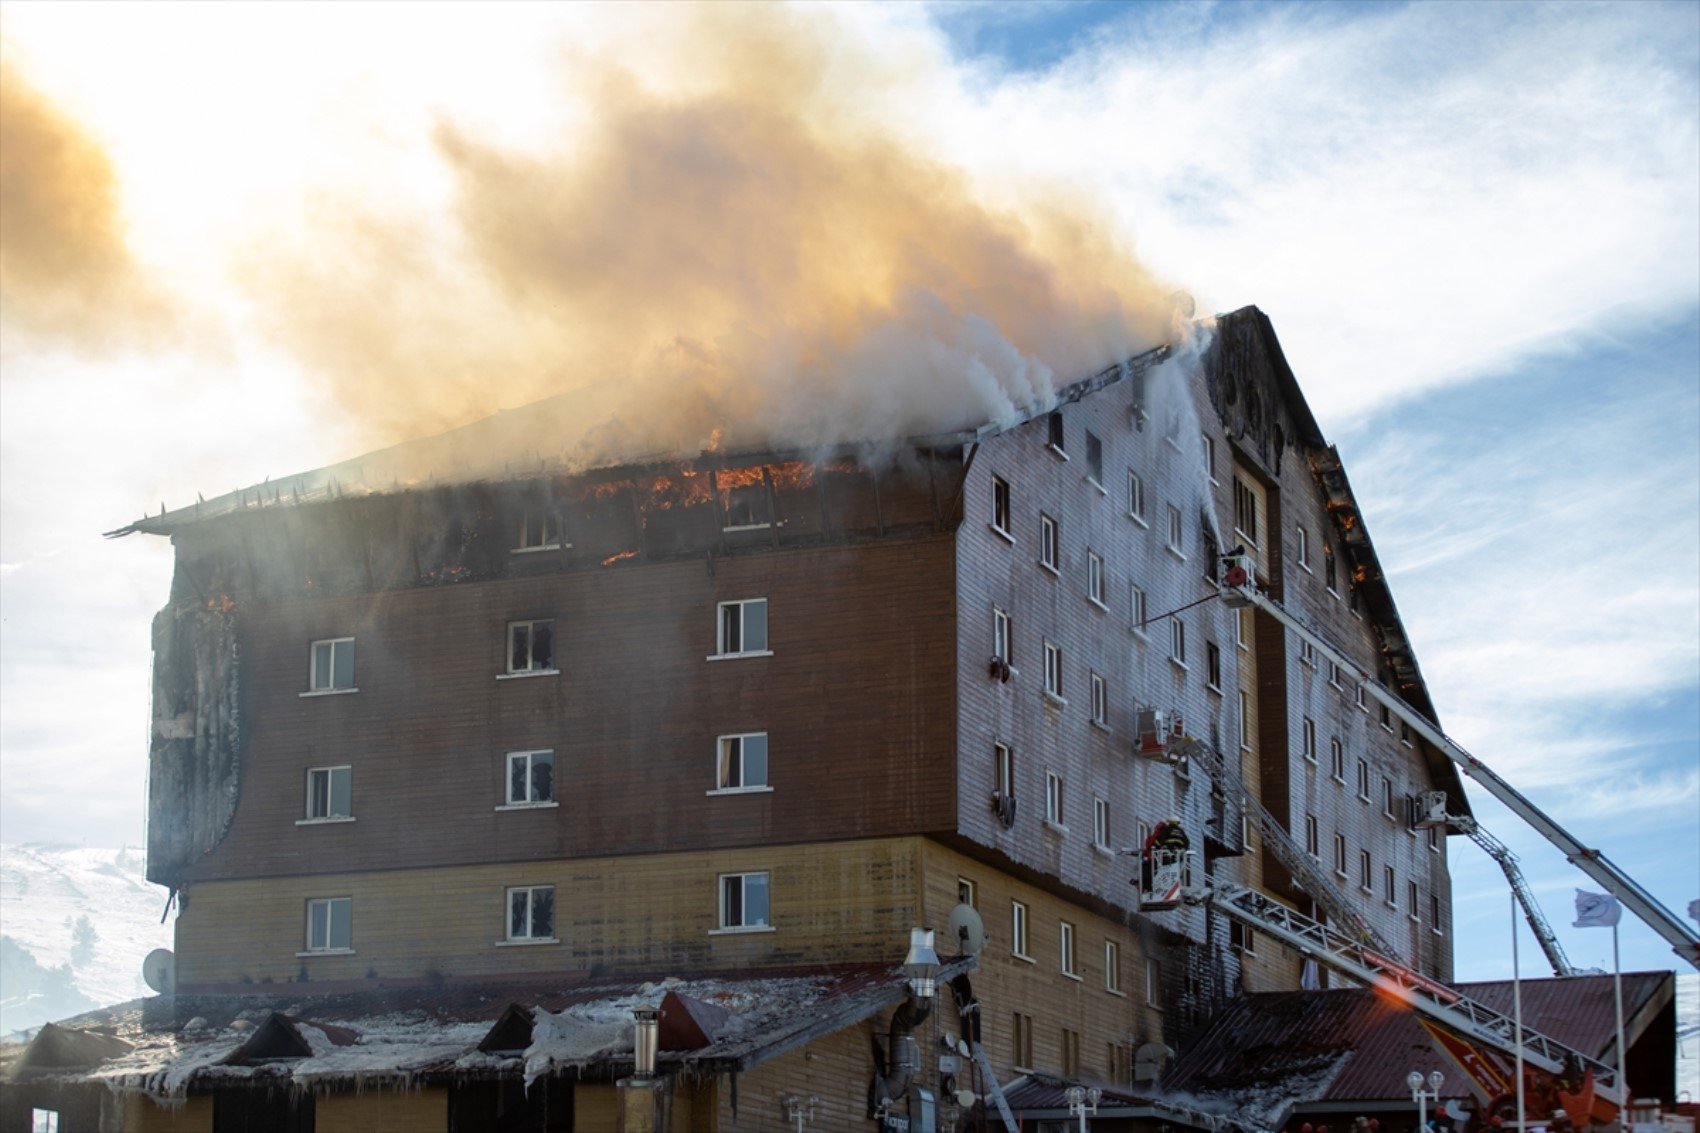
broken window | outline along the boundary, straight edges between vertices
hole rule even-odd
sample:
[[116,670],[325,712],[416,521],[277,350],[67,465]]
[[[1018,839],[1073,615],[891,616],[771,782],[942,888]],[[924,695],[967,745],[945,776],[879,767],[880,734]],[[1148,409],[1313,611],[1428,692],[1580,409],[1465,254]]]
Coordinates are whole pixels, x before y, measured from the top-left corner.
[[1060,454],[1066,451],[1063,419],[1060,411],[1049,414],[1048,419],[1048,442],[1051,448]]
[[553,618],[508,623],[508,673],[555,672],[553,652]]
[[992,476],[993,491],[992,508],[992,527],[1007,536],[1011,531],[1011,491],[1009,483],[1000,477]]
[[1337,598],[1338,596],[1336,577],[1336,564],[1334,550],[1330,544],[1324,543],[1324,580],[1326,589]]
[[354,691],[354,637],[313,641],[310,650],[310,679],[309,690],[315,692]]
[[769,873],[765,871],[720,875],[719,928],[724,929],[745,929],[770,927],[769,906]]
[[510,942],[554,942],[554,886],[526,886],[506,889],[508,913],[506,939]]
[[725,530],[730,531],[765,528],[771,526],[768,490],[765,482],[760,480],[751,484],[723,488],[722,494],[725,511]]
[[306,952],[314,953],[351,951],[352,947],[351,927],[352,897],[312,899],[307,900]]
[[1040,564],[1055,573],[1059,571],[1060,551],[1060,541],[1057,521],[1051,516],[1041,513],[1041,545]]
[[719,656],[734,656],[768,653],[767,599],[749,599],[719,603],[719,631],[718,652]]
[[1087,476],[1095,484],[1101,486],[1103,481],[1103,463],[1102,442],[1096,434],[1088,430],[1085,435],[1086,460],[1087,464]]
[[560,533],[561,527],[558,517],[552,510],[540,507],[526,507],[521,514],[518,533],[518,540],[513,549],[517,552],[560,549],[562,542]]
[[307,777],[306,821],[318,821],[351,818],[351,766],[342,766],[308,769]]
[[511,806],[553,802],[553,753],[549,750],[510,752],[507,758],[508,769],[506,803]]
[[717,789],[723,791],[759,790],[767,788],[767,768],[768,740],[766,732],[719,736],[717,758]]

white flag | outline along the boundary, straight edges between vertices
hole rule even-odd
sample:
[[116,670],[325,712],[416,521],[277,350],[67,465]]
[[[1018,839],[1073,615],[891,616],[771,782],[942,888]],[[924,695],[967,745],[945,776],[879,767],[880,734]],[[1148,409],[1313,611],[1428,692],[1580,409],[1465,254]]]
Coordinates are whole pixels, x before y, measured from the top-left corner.
[[1700,922],[1700,897],[1688,903],[1688,914],[1690,918]]
[[1621,916],[1621,906],[1615,897],[1577,889],[1575,899],[1576,919],[1572,927],[1611,927],[1617,925]]

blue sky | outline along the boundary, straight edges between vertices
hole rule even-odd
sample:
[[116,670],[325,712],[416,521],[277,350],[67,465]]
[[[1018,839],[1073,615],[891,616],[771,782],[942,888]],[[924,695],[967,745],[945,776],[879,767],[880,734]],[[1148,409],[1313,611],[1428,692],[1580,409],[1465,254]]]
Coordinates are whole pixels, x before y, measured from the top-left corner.
[[[1269,313],[1325,433],[1340,446],[1445,727],[1679,912],[1700,888],[1700,4],[977,4],[804,9],[839,22],[862,67],[838,76],[859,120],[964,170],[985,201],[1015,208],[1030,187],[1061,185],[1090,199],[1119,225],[1129,252],[1216,311],[1255,303]],[[636,8],[433,7],[396,40],[386,8],[101,8],[101,37],[73,5],[8,4],[4,53],[108,147],[119,171],[133,255],[215,328],[216,348],[94,351],[7,334],[0,342],[0,838],[109,844],[140,839],[147,710],[148,622],[169,588],[169,548],[158,540],[99,538],[139,513],[349,456],[369,441],[309,366],[260,333],[232,273],[251,258],[260,222],[289,233],[326,193],[359,182],[387,207],[443,208],[445,176],[430,140],[443,115],[519,145],[548,123],[561,46],[635,60],[659,49]],[[1458,975],[1489,979],[1509,971],[1503,881],[1481,853],[1454,839]],[[1590,884],[1520,823],[1474,792],[1483,823],[1518,852],[1555,925],[1568,926],[1573,886]],[[1625,966],[1666,967],[1673,958],[1649,930],[1624,922]],[[1591,966],[1609,954],[1609,933],[1559,928],[1574,961]],[[228,92],[213,104],[197,93],[203,80]],[[445,94],[447,59],[467,83]],[[232,160],[208,163],[209,137]]]

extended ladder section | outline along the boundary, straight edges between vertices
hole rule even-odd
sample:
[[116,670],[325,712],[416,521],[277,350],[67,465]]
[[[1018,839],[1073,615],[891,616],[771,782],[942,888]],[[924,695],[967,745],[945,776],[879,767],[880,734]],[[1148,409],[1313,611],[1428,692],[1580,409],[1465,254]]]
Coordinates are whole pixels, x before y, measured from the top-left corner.
[[[1295,841],[1282,823],[1256,799],[1248,797],[1242,801],[1266,846],[1304,892],[1312,898],[1334,924],[1357,934],[1361,942],[1370,944],[1380,953],[1398,959],[1400,955],[1373,927],[1369,920],[1358,912],[1350,899],[1334,884],[1321,864]],[[1222,756],[1207,744],[1200,744],[1190,753],[1195,762],[1203,762],[1206,771],[1224,792],[1230,789]]]
[[1350,938],[1251,889],[1242,886],[1220,885],[1187,892],[1188,903],[1210,905],[1358,983],[1397,998],[1446,1029],[1514,1056],[1520,1049],[1524,1062],[1555,1075],[1590,1069],[1598,1095],[1620,1104],[1624,1101],[1615,1069],[1528,1028],[1519,1029],[1512,1018],[1484,1006],[1365,947]]
[[1237,563],[1226,574],[1222,592],[1226,603],[1235,607],[1251,605],[1275,618],[1363,687],[1365,692],[1443,753],[1523,821],[1528,823],[1564,854],[1566,858],[1628,907],[1636,916],[1666,939],[1680,958],[1700,970],[1700,936],[1598,850],[1586,847],[1515,789],[1392,691],[1386,688],[1311,627],[1258,590],[1244,565]]

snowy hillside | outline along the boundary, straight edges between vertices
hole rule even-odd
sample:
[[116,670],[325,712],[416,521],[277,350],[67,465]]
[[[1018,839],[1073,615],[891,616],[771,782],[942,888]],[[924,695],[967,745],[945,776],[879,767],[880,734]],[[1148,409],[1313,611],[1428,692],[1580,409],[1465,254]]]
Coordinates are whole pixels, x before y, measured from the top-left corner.
[[142,959],[154,948],[172,946],[172,925],[159,923],[167,892],[144,879],[145,852],[137,848],[113,849],[28,844],[0,846],[0,1035],[70,1014],[148,994],[140,976]]

